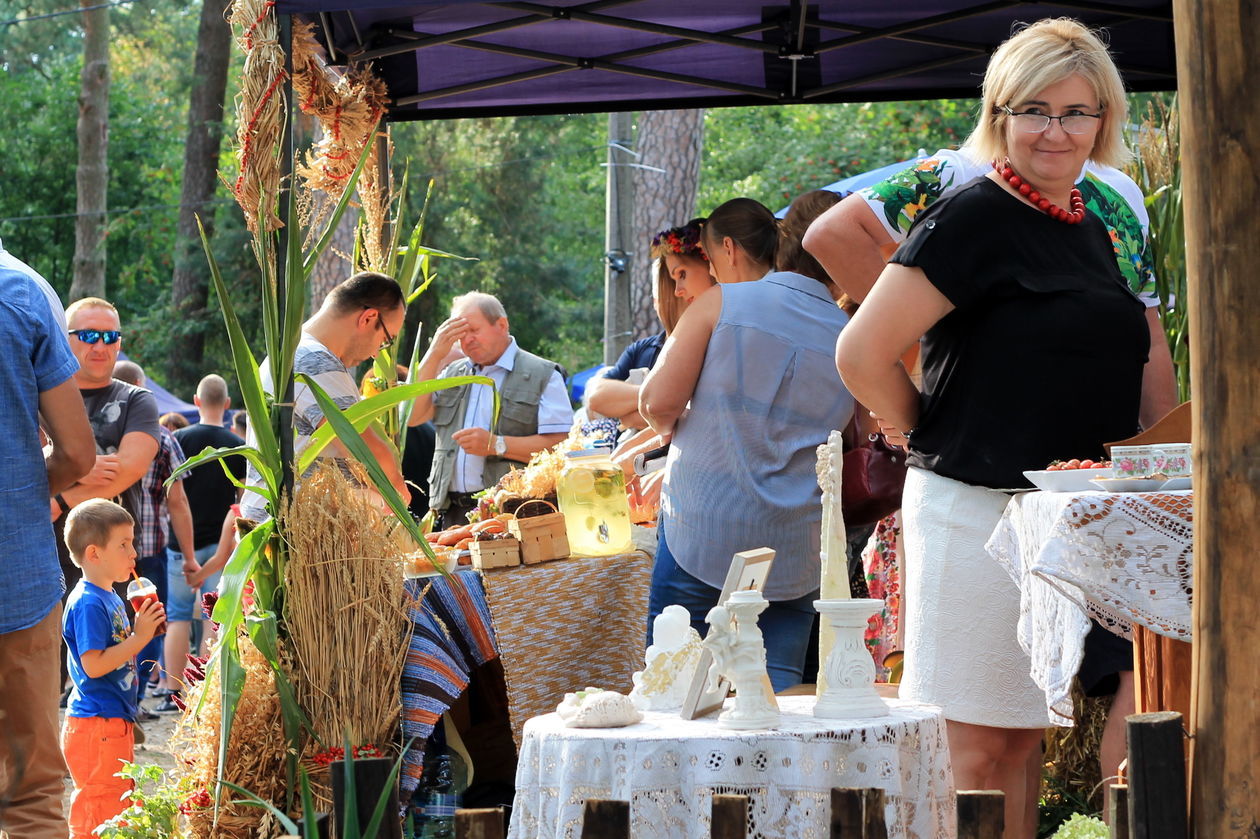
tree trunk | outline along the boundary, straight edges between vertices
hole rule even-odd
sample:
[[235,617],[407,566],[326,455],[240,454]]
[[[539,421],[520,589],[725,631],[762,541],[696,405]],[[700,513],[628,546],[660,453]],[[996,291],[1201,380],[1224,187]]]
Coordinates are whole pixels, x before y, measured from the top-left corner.
[[[351,262],[360,210],[352,205],[348,205],[334,230],[329,246],[320,256],[313,268],[309,281],[310,307],[312,312],[318,310],[327,294],[338,284],[351,276],[353,269]],[[316,203],[327,203],[327,196],[321,193],[316,196]]]
[[632,261],[631,302],[632,328],[636,339],[658,332],[661,327],[654,311],[652,293],[654,282],[652,260],[647,256],[651,237],[662,229],[682,225],[692,217],[698,181],[703,137],[703,109],[645,111],[640,114],[636,150],[640,155],[636,162],[640,165],[665,170],[661,172],[639,167],[634,168],[633,246],[636,256]]
[[203,0],[194,61],[194,79],[190,98],[172,283],[172,305],[176,318],[184,322],[185,342],[171,360],[173,387],[191,390],[204,372],[205,330],[217,327],[221,320],[209,316],[206,310],[210,276],[197,225],[199,217],[207,236],[212,237],[214,230],[214,207],[211,203],[216,186],[218,162],[223,130],[223,111],[230,54],[231,32],[224,15],[224,0]]
[[109,23],[108,8],[91,0],[80,0],[86,10],[82,14],[84,29],[84,62],[81,77],[77,131],[78,148],[76,237],[73,278],[69,296],[71,301],[90,296],[103,297],[105,293],[107,184],[108,180],[108,135],[110,70],[109,65]]

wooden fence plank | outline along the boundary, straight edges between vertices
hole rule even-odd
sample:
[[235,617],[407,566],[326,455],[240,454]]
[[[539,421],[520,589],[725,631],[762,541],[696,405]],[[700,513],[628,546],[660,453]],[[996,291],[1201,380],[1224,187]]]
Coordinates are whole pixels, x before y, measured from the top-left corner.
[[1004,831],[1004,795],[1001,791],[991,790],[959,790],[957,794],[958,839],[1002,839]]
[[581,839],[630,839],[630,815],[629,802],[588,799],[585,803]]
[[874,788],[862,789],[836,788],[832,790],[832,804],[830,824],[830,839],[887,839],[884,809],[884,790]]
[[504,839],[504,810],[501,806],[496,808],[464,809],[458,809],[455,814],[455,839]]
[[1118,783],[1108,786],[1108,807],[1110,826],[1110,839],[1130,839],[1128,803],[1128,785]]
[[1134,839],[1187,839],[1186,767],[1181,713],[1163,711],[1128,716],[1126,720],[1128,748],[1128,796],[1129,828]]
[[739,795],[716,795],[712,797],[711,818],[711,839],[746,839],[749,800],[747,796]]

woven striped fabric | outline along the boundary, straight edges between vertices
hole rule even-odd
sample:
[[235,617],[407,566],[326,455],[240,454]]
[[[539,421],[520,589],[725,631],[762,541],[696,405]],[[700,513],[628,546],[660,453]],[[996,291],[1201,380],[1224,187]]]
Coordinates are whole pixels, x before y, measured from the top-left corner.
[[402,730],[404,743],[408,743],[400,779],[401,798],[406,803],[419,786],[423,769],[424,749],[436,723],[467,686],[472,669],[498,656],[489,610],[478,572],[468,570],[446,577],[439,576],[407,581],[407,589],[414,599],[411,616],[414,626],[402,679]]

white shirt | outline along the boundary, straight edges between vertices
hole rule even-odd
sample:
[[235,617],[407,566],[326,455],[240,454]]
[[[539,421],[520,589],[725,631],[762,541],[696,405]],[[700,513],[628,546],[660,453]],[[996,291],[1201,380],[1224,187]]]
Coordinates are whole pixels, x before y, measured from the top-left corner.
[[[573,421],[573,412],[562,377],[558,370],[554,370],[541,396],[538,413],[537,434],[568,433]],[[450,489],[455,492],[476,492],[486,487],[483,478],[484,456],[470,454],[461,448],[456,454],[455,467]],[[490,428],[493,410],[493,396],[485,386],[473,386],[471,390],[462,428]],[[513,370],[519,349],[513,337],[508,346],[496,362],[482,367],[474,365],[474,374],[490,377],[494,382],[497,390],[501,390],[509,372]]]
[[2,240],[0,243],[0,269],[7,269],[16,271],[27,275],[35,282],[48,301],[51,312],[58,323],[63,333],[67,333],[68,327],[64,309],[60,299],[56,292],[52,287],[39,273],[4,249]]

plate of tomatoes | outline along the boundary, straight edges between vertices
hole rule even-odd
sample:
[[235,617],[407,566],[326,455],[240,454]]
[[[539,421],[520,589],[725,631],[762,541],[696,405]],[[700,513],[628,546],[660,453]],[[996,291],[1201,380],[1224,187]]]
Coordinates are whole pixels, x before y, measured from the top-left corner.
[[1054,461],[1043,470],[1023,471],[1024,476],[1039,489],[1046,491],[1069,492],[1096,490],[1096,486],[1090,482],[1094,479],[1112,477],[1111,461],[1101,461],[1072,459],[1065,461]]

